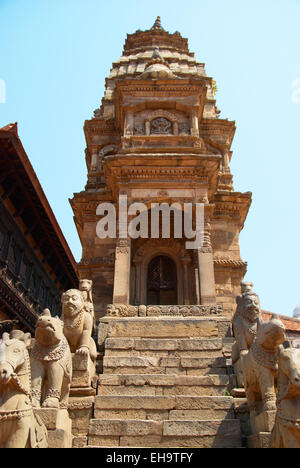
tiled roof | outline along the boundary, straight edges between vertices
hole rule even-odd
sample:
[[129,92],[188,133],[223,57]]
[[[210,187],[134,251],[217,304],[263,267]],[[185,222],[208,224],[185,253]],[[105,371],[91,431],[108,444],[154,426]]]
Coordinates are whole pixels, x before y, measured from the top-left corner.
[[[288,317],[283,315],[278,315],[280,319],[283,323],[286,328],[287,331],[300,333],[300,320],[292,317]],[[262,311],[262,315],[264,320],[267,321],[270,319],[273,314],[271,312],[267,311]]]

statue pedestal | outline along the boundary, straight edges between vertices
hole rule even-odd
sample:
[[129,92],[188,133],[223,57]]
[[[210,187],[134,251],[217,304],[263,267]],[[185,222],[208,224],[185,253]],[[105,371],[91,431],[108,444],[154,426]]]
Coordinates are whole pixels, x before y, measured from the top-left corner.
[[34,409],[34,413],[39,416],[42,421],[45,425],[47,429],[48,433],[48,438],[49,448],[72,448],[72,423],[68,413],[68,409],[38,408]]
[[247,442],[248,448],[270,448],[271,434],[272,433],[266,432],[263,432],[247,437]]
[[93,385],[93,380],[95,376],[96,371],[95,370],[95,365],[92,361],[89,355],[85,356],[77,354],[72,354],[73,370],[73,374],[71,388],[71,394],[73,389],[92,389]]
[[250,416],[251,427],[252,429],[253,434],[259,433],[262,432],[272,432],[275,422],[276,412],[275,410],[273,411],[267,411],[263,412],[256,416]]
[[78,447],[87,445],[87,437],[89,429],[90,421],[93,417],[93,408],[95,400],[95,396],[82,396],[80,397],[70,397],[69,402],[68,409],[70,417],[72,421],[72,432],[77,435],[73,440],[73,447]]
[[252,433],[252,435],[247,438],[248,446],[250,448],[270,448],[271,434],[275,423],[276,411],[266,411],[255,416],[251,415],[250,418]]
[[76,354],[72,354],[73,368],[73,374],[70,395],[68,408],[70,417],[72,421],[72,428],[73,434],[76,434],[73,440],[73,447],[78,447],[85,446],[89,427],[90,419],[92,419],[93,407],[96,393],[97,381],[95,366],[90,357],[91,356],[83,356]]

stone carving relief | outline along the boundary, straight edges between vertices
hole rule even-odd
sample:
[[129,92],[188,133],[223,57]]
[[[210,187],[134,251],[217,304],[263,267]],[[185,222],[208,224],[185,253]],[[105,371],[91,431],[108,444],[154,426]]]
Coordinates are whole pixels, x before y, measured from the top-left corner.
[[93,281],[85,279],[81,279],[79,283],[79,289],[82,293],[83,298],[85,302],[85,310],[91,315],[93,322],[94,327],[95,325],[95,315],[93,302],[92,291],[93,285]]
[[102,109],[98,108],[94,110],[94,118],[99,119],[101,116],[101,110]]
[[106,156],[112,154],[117,153],[118,149],[119,149],[117,145],[106,145],[100,150],[99,155],[100,159],[101,159]]
[[134,129],[134,135],[145,135],[145,125],[143,124],[137,124],[139,123],[135,124]]
[[48,436],[46,427],[34,413],[31,401],[31,375],[30,360],[28,350],[31,343],[31,335],[18,330],[14,330],[10,334],[4,333],[0,342],[0,448],[48,448]]
[[143,316],[141,317],[178,316],[188,317],[197,316],[221,316],[223,309],[221,305],[193,306],[184,305],[172,306],[163,305],[157,306],[146,306],[142,305],[138,306],[124,305],[108,305],[106,313],[107,316],[118,317],[128,317]]
[[274,428],[272,433],[271,444],[271,448],[300,448],[300,350],[292,347],[285,348],[281,346],[279,347],[278,370],[278,380],[277,385],[278,389],[277,400],[277,410]]
[[162,116],[151,121],[150,130],[151,135],[162,135],[173,134],[173,129],[172,122]]
[[179,135],[190,135],[191,131],[190,126],[190,124],[186,122],[180,122],[178,125]]
[[31,354],[32,380],[32,394],[34,407],[64,409],[68,407],[68,402],[72,376],[72,363],[71,354],[68,342],[63,333],[63,322],[57,317],[52,317],[49,310],[45,310],[36,323],[35,342]]
[[133,134],[136,135],[178,135],[187,136],[191,134],[190,123],[189,117],[182,112],[176,110],[170,111],[163,109],[158,109],[153,111],[147,110],[139,112],[134,115]]

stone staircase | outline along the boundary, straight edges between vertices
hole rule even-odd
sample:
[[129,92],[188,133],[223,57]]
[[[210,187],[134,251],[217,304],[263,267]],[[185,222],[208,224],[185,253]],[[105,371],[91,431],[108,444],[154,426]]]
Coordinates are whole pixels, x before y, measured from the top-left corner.
[[230,346],[230,321],[223,317],[160,317],[104,318],[101,324],[107,328],[107,337],[105,341],[105,353],[103,361],[103,374],[99,376],[97,394],[95,401],[93,418],[90,422],[87,442],[89,447],[135,447],[170,448],[241,447],[241,435],[240,420],[235,418],[234,399],[230,395],[230,382],[231,378],[227,364],[228,350]]

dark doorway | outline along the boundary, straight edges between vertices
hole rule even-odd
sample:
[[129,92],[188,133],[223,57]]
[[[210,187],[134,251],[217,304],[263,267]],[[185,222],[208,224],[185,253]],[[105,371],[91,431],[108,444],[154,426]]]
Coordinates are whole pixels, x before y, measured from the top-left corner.
[[152,305],[173,305],[177,304],[177,273],[176,264],[169,257],[163,256],[157,256],[148,264],[147,283],[147,304]]

